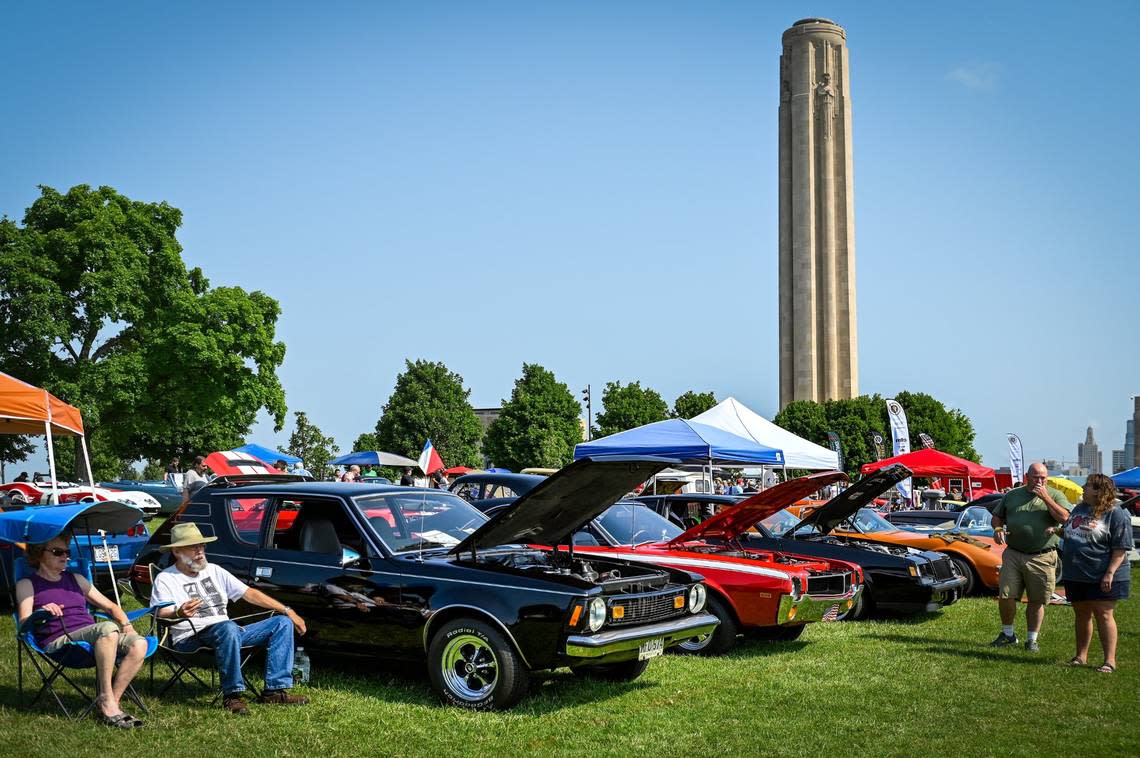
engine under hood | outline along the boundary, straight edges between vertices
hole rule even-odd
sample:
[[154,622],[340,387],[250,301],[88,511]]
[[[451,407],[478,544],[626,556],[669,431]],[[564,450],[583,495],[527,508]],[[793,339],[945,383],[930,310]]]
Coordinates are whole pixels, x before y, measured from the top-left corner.
[[648,457],[606,456],[580,459],[560,470],[504,508],[451,550],[452,554],[516,543],[547,545],[556,545],[578,528],[599,515],[638,485],[658,472],[680,462],[672,459]]
[[806,526],[816,526],[821,534],[828,534],[841,523],[880,495],[912,475],[911,470],[900,464],[893,464],[863,478],[820,507],[813,510],[788,532],[792,533]]
[[848,482],[847,475],[838,471],[827,471],[786,481],[728,507],[687,530],[670,541],[671,546],[693,541],[714,538],[730,540],[738,537],[760,521],[820,489],[836,482]]

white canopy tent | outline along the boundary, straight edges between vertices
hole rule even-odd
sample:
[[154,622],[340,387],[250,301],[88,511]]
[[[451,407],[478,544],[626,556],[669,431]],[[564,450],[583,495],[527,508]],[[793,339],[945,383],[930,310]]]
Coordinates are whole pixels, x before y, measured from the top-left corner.
[[834,451],[806,440],[780,427],[756,413],[731,396],[714,407],[696,416],[691,420],[750,439],[762,445],[782,450],[786,467],[790,469],[833,470],[838,468],[838,456]]

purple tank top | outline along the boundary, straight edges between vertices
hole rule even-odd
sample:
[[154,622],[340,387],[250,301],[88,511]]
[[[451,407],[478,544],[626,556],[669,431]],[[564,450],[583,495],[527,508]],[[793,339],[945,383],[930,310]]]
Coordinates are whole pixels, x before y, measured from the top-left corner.
[[49,603],[55,603],[63,607],[63,617],[53,617],[47,622],[39,626],[34,634],[39,645],[45,645],[69,632],[94,624],[95,620],[87,609],[86,600],[74,574],[64,571],[59,581],[53,582],[46,579],[37,574],[33,574],[29,577],[34,589],[33,609],[38,609]]

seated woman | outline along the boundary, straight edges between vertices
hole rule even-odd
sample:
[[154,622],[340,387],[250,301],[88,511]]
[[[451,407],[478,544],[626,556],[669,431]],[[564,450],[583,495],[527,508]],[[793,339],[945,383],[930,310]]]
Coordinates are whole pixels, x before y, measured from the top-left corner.
[[[135,632],[122,609],[107,598],[84,577],[65,571],[70,555],[68,535],[60,535],[46,543],[27,546],[27,560],[37,571],[31,577],[20,580],[16,586],[17,614],[21,623],[37,609],[47,610],[53,617],[34,631],[37,643],[49,653],[70,642],[86,642],[91,644],[95,662],[98,695],[97,715],[105,725],[127,729],[142,726],[144,722],[120,710],[120,699],[145,660],[147,641]],[[97,623],[88,610],[88,603],[108,613],[115,620]],[[116,659],[122,656],[118,671],[114,672]]]

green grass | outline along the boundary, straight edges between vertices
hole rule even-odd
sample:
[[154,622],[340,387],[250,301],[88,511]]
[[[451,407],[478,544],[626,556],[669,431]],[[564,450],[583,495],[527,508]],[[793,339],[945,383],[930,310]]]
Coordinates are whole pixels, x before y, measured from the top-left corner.
[[[438,705],[420,668],[397,669],[353,664],[351,674],[319,659],[314,661],[314,685],[297,689],[314,699],[306,708],[253,706],[253,717],[241,719],[209,705],[206,693],[189,700],[148,698],[152,711],[147,728],[129,733],[112,732],[89,720],[77,723],[39,711],[31,713],[15,708],[15,653],[10,616],[0,633],[0,741],[4,755],[179,755],[212,757],[231,754],[297,756],[574,754],[581,755],[978,755],[1140,755],[1140,604],[1133,600],[1118,607],[1120,671],[1113,676],[1059,665],[1072,656],[1072,609],[1049,607],[1039,655],[986,647],[998,630],[996,603],[990,597],[963,601],[939,614],[917,618],[812,625],[796,643],[744,643],[728,656],[708,659],[669,655],[654,661],[642,678],[627,686],[586,682],[564,670],[535,677],[530,695],[511,713],[474,714]],[[1099,665],[1100,655],[1095,639],[1090,661]]]

